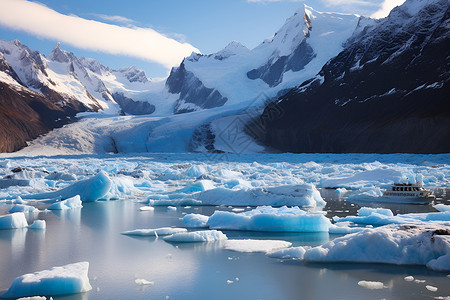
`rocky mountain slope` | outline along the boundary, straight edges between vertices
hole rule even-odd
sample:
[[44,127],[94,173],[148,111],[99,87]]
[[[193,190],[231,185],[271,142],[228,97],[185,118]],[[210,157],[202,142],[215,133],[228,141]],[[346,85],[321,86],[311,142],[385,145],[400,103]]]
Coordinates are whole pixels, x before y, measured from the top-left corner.
[[[345,49],[325,65],[316,77],[306,81],[299,87],[292,90],[274,103],[268,106],[257,122],[247,127],[251,131],[252,125],[265,129],[258,132],[257,138],[263,142],[282,151],[297,152],[367,152],[390,153],[396,152],[429,153],[450,152],[450,92],[449,82],[450,76],[450,35],[449,4],[448,0],[407,0],[403,5],[392,10],[388,17],[364,28],[348,42]],[[279,116],[274,116],[273,111],[278,112]]]

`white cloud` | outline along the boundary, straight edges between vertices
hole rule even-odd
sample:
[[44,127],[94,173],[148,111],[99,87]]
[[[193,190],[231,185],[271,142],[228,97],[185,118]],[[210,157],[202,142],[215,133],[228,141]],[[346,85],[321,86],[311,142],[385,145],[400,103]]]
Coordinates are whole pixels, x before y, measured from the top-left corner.
[[135,23],[137,22],[133,20],[122,16],[118,16],[116,15],[114,16],[102,14],[95,14],[93,13],[90,15],[95,16],[104,20],[113,22],[117,23],[130,24]]
[[76,16],[61,14],[41,4],[24,0],[0,0],[0,24],[16,30],[24,31],[37,36],[63,42],[79,48],[113,54],[126,55],[158,63],[168,67],[178,65],[184,57],[190,55],[193,51],[198,52],[200,51],[188,43],[181,43],[165,36],[150,28],[124,27],[81,18]]
[[401,5],[406,1],[404,0],[383,0],[385,1],[381,4],[381,8],[377,11],[374,13],[373,13],[371,17],[376,18],[383,18],[389,15],[390,11],[397,6]]

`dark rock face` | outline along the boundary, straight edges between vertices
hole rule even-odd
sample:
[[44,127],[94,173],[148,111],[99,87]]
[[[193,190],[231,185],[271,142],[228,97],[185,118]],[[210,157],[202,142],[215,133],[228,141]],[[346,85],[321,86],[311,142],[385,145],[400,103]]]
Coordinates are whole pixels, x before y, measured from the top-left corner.
[[39,94],[26,89],[16,89],[0,81],[0,152],[11,152],[16,151],[26,146],[26,141],[29,141],[36,137],[49,131],[54,128],[59,127],[69,122],[71,117],[75,116],[74,112],[67,111],[53,104],[51,101]]
[[133,99],[127,97],[122,93],[113,93],[113,95],[112,95],[114,99],[121,108],[123,112],[128,114],[135,115],[141,115],[152,114],[155,110],[155,106],[147,102],[138,101],[134,101]]
[[424,7],[413,15],[408,7],[408,0],[404,5],[393,10],[390,16],[371,27],[363,29],[340,54],[325,65],[317,78],[309,80],[280,98],[276,105],[278,110],[282,111],[282,116],[278,118],[271,118],[269,105],[257,123],[265,130],[257,138],[271,146],[287,152],[365,152],[388,153],[402,152],[415,153],[437,153],[450,152],[450,89],[449,85],[450,73],[450,16],[447,0],[438,0]]
[[260,78],[265,82],[271,87],[277,86],[282,81],[284,73],[291,70],[295,72],[302,70],[311,60],[315,58],[315,54],[311,46],[308,44],[306,39],[304,39],[293,52],[290,56],[283,56],[276,59],[270,59],[266,64],[262,66],[257,69],[252,70],[247,73],[247,77],[252,80]]
[[173,68],[166,82],[169,92],[175,94],[180,94],[180,96],[176,103],[174,110],[175,114],[190,112],[195,110],[195,108],[206,109],[223,106],[228,99],[220,94],[220,92],[215,89],[205,87],[201,81],[191,72],[185,69],[184,61],[178,68]]

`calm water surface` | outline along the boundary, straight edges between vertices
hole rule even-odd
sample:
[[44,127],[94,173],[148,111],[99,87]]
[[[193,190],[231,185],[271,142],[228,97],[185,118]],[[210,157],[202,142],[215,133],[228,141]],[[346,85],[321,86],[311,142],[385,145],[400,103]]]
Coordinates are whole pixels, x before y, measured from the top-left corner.
[[[180,218],[186,213],[212,214],[219,207],[179,207],[177,211],[170,211],[163,207],[156,208],[154,212],[139,211],[141,204],[130,201],[112,201],[108,202],[85,203],[82,209],[57,212],[41,212],[38,217],[47,221],[47,230],[0,230],[0,291],[6,290],[17,276],[75,262],[86,261],[90,262],[89,277],[93,290],[87,293],[53,298],[58,299],[175,299],[433,299],[440,296],[450,296],[450,279],[447,274],[430,271],[424,267],[365,264],[305,264],[301,262],[269,258],[262,253],[240,253],[222,249],[220,243],[170,244],[159,238],[123,236],[121,232],[138,228],[154,228],[168,226],[184,226]],[[255,239],[278,239],[290,241],[295,246],[317,246],[338,236],[328,234],[268,233],[224,231],[230,239],[250,238]],[[355,214],[359,206],[340,199],[333,190],[321,190],[322,194],[328,202],[326,209],[329,217]],[[397,213],[435,211],[431,206],[396,206],[390,208]],[[387,288],[379,290],[368,290],[357,285],[362,280],[383,282]],[[448,191],[437,189],[438,202],[448,203]],[[154,282],[154,286],[138,286],[134,281],[138,277]],[[406,282],[403,278],[409,275],[427,282],[423,283]],[[438,292],[427,291],[426,285],[438,287]],[[10,206],[0,206],[0,214],[5,214]],[[234,281],[230,285],[227,280]]]

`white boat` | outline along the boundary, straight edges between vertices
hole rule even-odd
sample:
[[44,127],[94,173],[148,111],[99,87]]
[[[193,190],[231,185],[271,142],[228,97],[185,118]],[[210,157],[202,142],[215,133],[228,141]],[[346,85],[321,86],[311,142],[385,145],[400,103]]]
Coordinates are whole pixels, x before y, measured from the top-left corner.
[[432,191],[425,189],[422,182],[411,183],[407,182],[405,183],[394,183],[391,188],[384,191],[382,198],[388,202],[393,203],[416,204],[428,204],[432,202],[435,198]]

